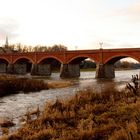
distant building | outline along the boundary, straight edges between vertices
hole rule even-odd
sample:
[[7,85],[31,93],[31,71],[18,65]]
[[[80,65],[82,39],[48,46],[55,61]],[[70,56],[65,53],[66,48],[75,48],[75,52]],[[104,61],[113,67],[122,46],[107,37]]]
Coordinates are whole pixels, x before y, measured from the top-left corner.
[[8,37],[6,35],[5,47],[6,48],[8,48],[9,44],[8,41]]
[[16,52],[9,47],[8,37],[6,35],[6,38],[5,45],[1,47],[0,48],[0,53],[11,53]]

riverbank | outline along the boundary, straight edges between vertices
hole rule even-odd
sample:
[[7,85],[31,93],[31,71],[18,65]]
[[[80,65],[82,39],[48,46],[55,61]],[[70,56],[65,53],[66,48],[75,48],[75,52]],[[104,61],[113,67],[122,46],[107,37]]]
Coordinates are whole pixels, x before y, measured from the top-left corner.
[[75,84],[70,81],[63,80],[65,81],[48,81],[48,88],[52,89],[59,88],[63,88],[67,87],[72,86]]
[[45,89],[49,89],[48,84],[46,83],[42,80],[38,80],[27,78],[20,78],[15,76],[7,75],[1,75],[0,78],[0,97],[6,96],[11,94],[15,94],[21,92],[21,91],[25,93],[32,92],[40,91],[41,90]]
[[20,92],[28,93],[29,92],[35,92],[43,90],[53,89],[58,88],[62,88],[66,87],[74,85],[73,84],[73,83],[69,81],[51,81],[53,80],[45,82],[44,81],[44,80],[30,78],[28,77],[20,77],[9,75],[0,75],[0,97],[1,97],[13,94],[18,94]]
[[105,139],[112,140],[118,140],[122,139],[124,140],[131,139],[136,140],[140,139],[140,115],[139,111],[140,103],[140,98],[138,95],[137,97],[128,90],[123,91],[119,91],[114,87],[108,87],[101,92],[103,93],[98,93],[91,89],[85,89],[82,91],[77,92],[75,96],[70,99],[64,100],[56,100],[56,102],[52,104],[48,103],[45,107],[43,112],[39,115],[38,115],[36,120],[33,120],[29,117],[26,124],[21,128],[12,134],[8,136],[4,136],[1,140],[18,140],[16,139],[24,140],[28,139],[32,140],[37,139],[47,139],[76,140],[84,139],[89,140],[107,140]]
[[127,70],[125,71],[130,70],[139,70],[140,68],[115,68],[116,71],[122,71],[125,70],[123,71]]

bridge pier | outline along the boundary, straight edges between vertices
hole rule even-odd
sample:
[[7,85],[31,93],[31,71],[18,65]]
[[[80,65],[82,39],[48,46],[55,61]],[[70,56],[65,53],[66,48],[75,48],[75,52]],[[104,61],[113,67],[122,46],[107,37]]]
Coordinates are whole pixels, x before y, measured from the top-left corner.
[[65,78],[75,78],[80,76],[80,69],[79,64],[61,64],[60,75],[60,77]]
[[51,74],[51,64],[38,64],[38,75],[50,76]]
[[38,65],[36,64],[32,64],[31,69],[31,75],[38,75]]
[[14,73],[14,64],[8,64],[7,67],[7,73],[12,74]]
[[32,64],[31,73],[31,75],[36,75],[49,76],[51,75],[51,65],[49,64]]
[[26,66],[27,68],[26,63],[21,63],[23,64],[14,64],[14,71],[13,69],[15,75],[16,74],[26,74],[27,73],[27,69]]
[[96,73],[95,77],[98,78],[107,78],[108,79],[115,78],[115,69],[113,64],[97,64]]
[[7,71],[7,64],[5,63],[0,63],[0,73],[6,73]]

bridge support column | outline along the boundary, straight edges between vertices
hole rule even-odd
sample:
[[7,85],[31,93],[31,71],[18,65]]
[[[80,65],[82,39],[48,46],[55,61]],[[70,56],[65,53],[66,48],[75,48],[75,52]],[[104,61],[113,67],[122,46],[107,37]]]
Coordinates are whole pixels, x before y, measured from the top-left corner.
[[80,76],[80,69],[79,64],[61,64],[60,77],[65,78],[75,78]]
[[6,73],[7,69],[7,64],[5,63],[0,63],[0,73]]
[[36,64],[32,64],[31,71],[31,75],[38,75],[38,65]]
[[50,76],[51,74],[51,64],[39,64],[38,67],[38,75]]
[[14,64],[14,73],[17,74],[26,74],[27,70],[27,68],[25,67],[27,67],[25,63],[21,64]]
[[107,79],[115,78],[115,69],[113,64],[97,64],[96,72],[96,76],[94,77],[99,78],[109,78]]
[[7,73],[12,74],[14,73],[14,64],[8,64],[7,67]]
[[41,75],[44,76],[42,75],[46,76],[50,76],[51,74],[51,65],[49,64],[32,64],[31,73],[31,75]]

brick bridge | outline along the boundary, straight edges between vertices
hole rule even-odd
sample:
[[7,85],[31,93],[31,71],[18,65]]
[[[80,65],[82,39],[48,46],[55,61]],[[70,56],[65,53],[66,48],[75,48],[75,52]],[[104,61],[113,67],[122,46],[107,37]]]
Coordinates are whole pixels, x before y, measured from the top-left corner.
[[51,75],[51,66],[53,61],[56,60],[60,62],[61,63],[60,72],[60,76],[65,78],[66,77],[79,77],[80,75],[80,68],[79,66],[80,62],[87,58],[89,58],[95,61],[97,67],[96,68],[96,78],[114,78],[115,76],[114,63],[122,58],[129,57],[130,57],[140,62],[140,48],[126,48],[124,49],[108,49],[88,50],[79,50],[71,51],[51,52],[38,52],[18,53],[1,53],[0,56],[0,73],[22,74],[25,74],[30,71],[31,75],[44,75],[48,76]]

